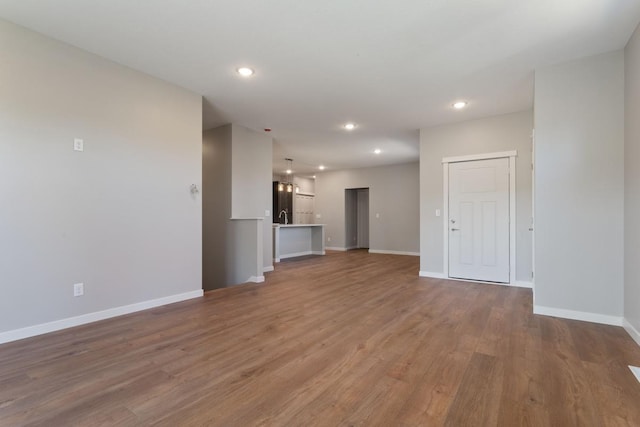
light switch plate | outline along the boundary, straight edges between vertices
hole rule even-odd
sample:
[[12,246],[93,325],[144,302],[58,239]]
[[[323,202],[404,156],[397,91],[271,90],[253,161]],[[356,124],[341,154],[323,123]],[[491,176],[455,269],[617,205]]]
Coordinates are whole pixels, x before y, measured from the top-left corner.
[[269,217],[270,215],[270,210],[265,210],[265,217]]
[[435,211],[435,215],[436,217],[440,217],[441,215],[441,211],[440,209],[436,209]]
[[77,138],[75,138],[74,141],[74,151],[78,151],[82,152],[83,150],[83,139]]
[[84,284],[82,283],[77,283],[73,285],[73,289],[74,297],[78,297],[83,295],[84,293]]

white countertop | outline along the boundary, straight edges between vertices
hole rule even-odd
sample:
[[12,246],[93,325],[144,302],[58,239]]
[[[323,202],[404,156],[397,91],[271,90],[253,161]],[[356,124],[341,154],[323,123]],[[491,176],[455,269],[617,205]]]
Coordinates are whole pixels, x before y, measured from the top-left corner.
[[275,228],[284,228],[303,227],[317,227],[326,225],[324,224],[273,224],[272,226]]

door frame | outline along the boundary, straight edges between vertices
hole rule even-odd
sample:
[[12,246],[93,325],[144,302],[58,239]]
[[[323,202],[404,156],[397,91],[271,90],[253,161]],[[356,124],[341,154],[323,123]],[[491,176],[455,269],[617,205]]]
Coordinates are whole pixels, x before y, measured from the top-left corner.
[[443,270],[445,278],[450,278],[449,273],[449,183],[449,164],[453,163],[504,158],[509,158],[509,242],[509,250],[510,254],[509,267],[509,284],[516,284],[516,164],[517,150],[509,151],[450,157],[445,157],[442,159],[443,169],[443,231],[444,235],[443,260]]

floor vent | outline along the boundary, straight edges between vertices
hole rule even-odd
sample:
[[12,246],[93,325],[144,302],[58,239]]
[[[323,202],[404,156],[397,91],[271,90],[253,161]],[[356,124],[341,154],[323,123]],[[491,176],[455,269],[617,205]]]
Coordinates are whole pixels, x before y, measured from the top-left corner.
[[636,378],[640,383],[640,367],[633,366],[629,365],[629,367],[632,372]]

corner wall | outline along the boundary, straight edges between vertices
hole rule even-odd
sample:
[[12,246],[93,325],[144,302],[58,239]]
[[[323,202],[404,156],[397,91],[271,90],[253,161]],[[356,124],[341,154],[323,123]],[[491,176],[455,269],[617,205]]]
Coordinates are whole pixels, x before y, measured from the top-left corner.
[[405,253],[417,255],[419,251],[419,163],[410,163],[397,165],[316,173],[315,192],[315,213],[320,214],[321,218],[316,217],[315,222],[326,224],[325,235],[325,246],[343,249],[353,245],[347,244],[345,236],[345,189],[358,188],[369,188],[369,199],[370,251],[374,252]]
[[549,67],[536,71],[535,82],[535,233],[536,243],[535,312],[603,323],[620,324],[623,312],[623,280],[624,144],[624,59],[622,50]]
[[203,212],[203,289],[206,291],[226,286],[230,281],[227,274],[230,268],[232,253],[227,250],[228,242],[232,235],[230,231],[231,205],[231,159],[232,127],[230,124],[203,132],[203,156],[202,160],[203,180],[202,194]]
[[[0,51],[3,57],[0,72],[0,273],[0,342],[49,331],[202,294],[201,258],[202,218],[200,196],[191,194],[190,185],[201,185],[202,101],[199,95],[15,25],[0,19]],[[73,283],[84,283],[84,296],[73,297]],[[73,151],[75,137],[84,139],[84,152]]]
[[205,291],[247,282],[262,282],[264,271],[270,271],[272,264],[272,226],[270,217],[265,217],[265,211],[271,209],[271,162],[272,138],[232,123],[210,130],[204,131],[202,135],[203,153],[203,281]]
[[640,345],[640,199],[640,27],[638,27],[626,47],[625,52],[625,122],[624,179],[625,191],[624,204],[625,208],[624,217],[624,309],[625,327]]
[[444,248],[443,221],[447,220],[442,216],[438,217],[434,214],[437,208],[443,213],[443,173],[442,158],[449,157],[517,150],[516,165],[516,280],[522,282],[531,282],[532,256],[532,238],[529,230],[532,215],[531,154],[531,135],[533,127],[533,116],[531,110],[527,111],[423,129],[420,132],[420,239],[421,271],[436,276],[444,272]]

